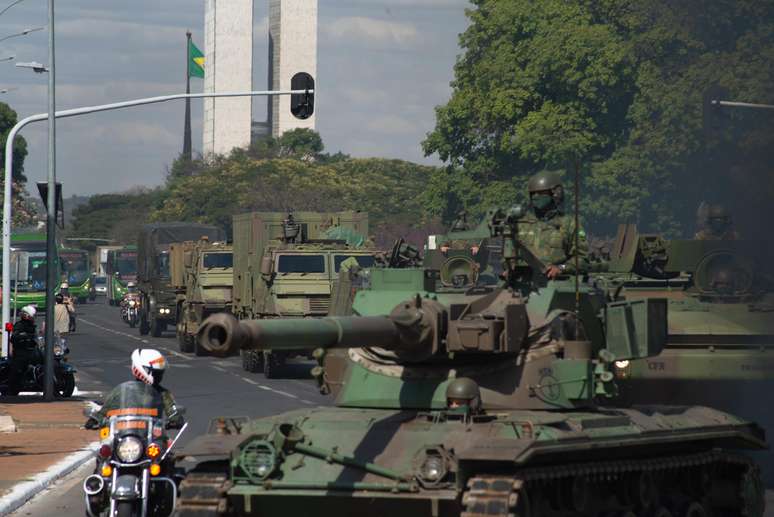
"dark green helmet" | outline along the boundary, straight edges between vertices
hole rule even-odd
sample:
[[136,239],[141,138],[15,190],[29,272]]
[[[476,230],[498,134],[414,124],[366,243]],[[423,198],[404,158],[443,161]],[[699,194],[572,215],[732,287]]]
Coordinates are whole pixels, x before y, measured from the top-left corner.
[[558,187],[562,187],[562,180],[561,173],[557,171],[542,171],[530,177],[528,184],[528,190],[530,194],[542,191],[552,191]]
[[447,387],[446,394],[447,402],[451,400],[463,401],[467,401],[468,405],[476,407],[480,406],[480,392],[478,384],[473,379],[462,377],[464,378],[458,378],[449,383]]

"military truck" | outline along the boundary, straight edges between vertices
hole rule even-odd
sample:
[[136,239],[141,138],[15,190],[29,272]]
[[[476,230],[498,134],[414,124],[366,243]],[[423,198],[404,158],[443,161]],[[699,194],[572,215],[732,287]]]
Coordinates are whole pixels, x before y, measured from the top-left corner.
[[[363,247],[368,230],[368,214],[357,212],[320,213],[309,212],[281,213],[257,212],[234,216],[234,257],[233,314],[240,319],[321,317],[328,314],[333,284],[345,260],[352,257],[364,268],[372,265],[377,251]],[[262,371],[269,378],[279,375],[288,357],[309,354],[297,351],[247,350],[242,353],[243,368],[252,372]]]
[[193,352],[197,355],[203,355],[204,351],[199,345],[196,336],[200,325],[207,316],[217,312],[231,311],[231,294],[233,282],[233,266],[232,246],[224,242],[211,242],[206,238],[198,241],[189,241],[182,243],[174,243],[170,245],[170,265],[171,283],[178,293],[175,312],[177,337],[181,351],[188,353]]
[[172,243],[196,240],[205,237],[213,241],[224,241],[225,237],[224,231],[213,226],[193,223],[172,222],[150,224],[143,226],[138,237],[137,256],[137,264],[138,288],[141,298],[139,333],[144,336],[150,333],[155,337],[159,337],[169,324],[176,324],[176,313],[177,291],[171,283],[169,260],[169,248]]

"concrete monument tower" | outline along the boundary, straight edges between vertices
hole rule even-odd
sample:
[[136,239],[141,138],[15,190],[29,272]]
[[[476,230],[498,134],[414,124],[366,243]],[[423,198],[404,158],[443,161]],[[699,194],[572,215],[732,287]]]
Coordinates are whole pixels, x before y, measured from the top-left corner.
[[[317,48],[317,30],[318,4],[317,0],[269,0],[269,88],[276,90],[291,90],[291,80],[297,74],[304,72],[316,80]],[[315,129],[315,114],[301,121],[291,111],[291,100],[289,96],[270,97],[268,103],[269,122],[273,136],[277,137],[289,130],[297,128]]]
[[[204,92],[252,91],[253,49],[253,0],[206,0],[205,11],[205,69]],[[233,148],[249,146],[251,138],[252,98],[248,97],[204,99],[203,134],[203,154],[228,154]]]

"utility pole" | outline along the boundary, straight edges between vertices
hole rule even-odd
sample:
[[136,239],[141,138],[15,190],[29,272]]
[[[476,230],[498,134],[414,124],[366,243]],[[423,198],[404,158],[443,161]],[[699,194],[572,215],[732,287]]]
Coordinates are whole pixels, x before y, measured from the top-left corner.
[[56,244],[56,215],[57,211],[56,180],[56,148],[55,53],[54,0],[48,0],[49,34],[48,116],[48,167],[47,216],[47,227],[46,266],[47,270],[46,293],[45,340],[45,375],[44,400],[49,401],[54,401],[54,356],[53,352],[55,299],[54,292],[57,283],[58,259]]

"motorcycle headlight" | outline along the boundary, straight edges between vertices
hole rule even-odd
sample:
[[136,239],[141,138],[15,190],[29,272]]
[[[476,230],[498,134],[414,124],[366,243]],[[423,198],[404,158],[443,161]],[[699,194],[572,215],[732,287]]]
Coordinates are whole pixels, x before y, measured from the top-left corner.
[[131,300],[130,299],[129,304],[130,307],[134,307],[136,304],[137,303],[133,300]]
[[116,449],[116,455],[123,463],[133,463],[139,460],[143,452],[143,444],[137,437],[128,436],[121,439]]
[[53,352],[55,356],[59,356],[63,355],[63,349],[61,345],[55,345],[53,351]]

